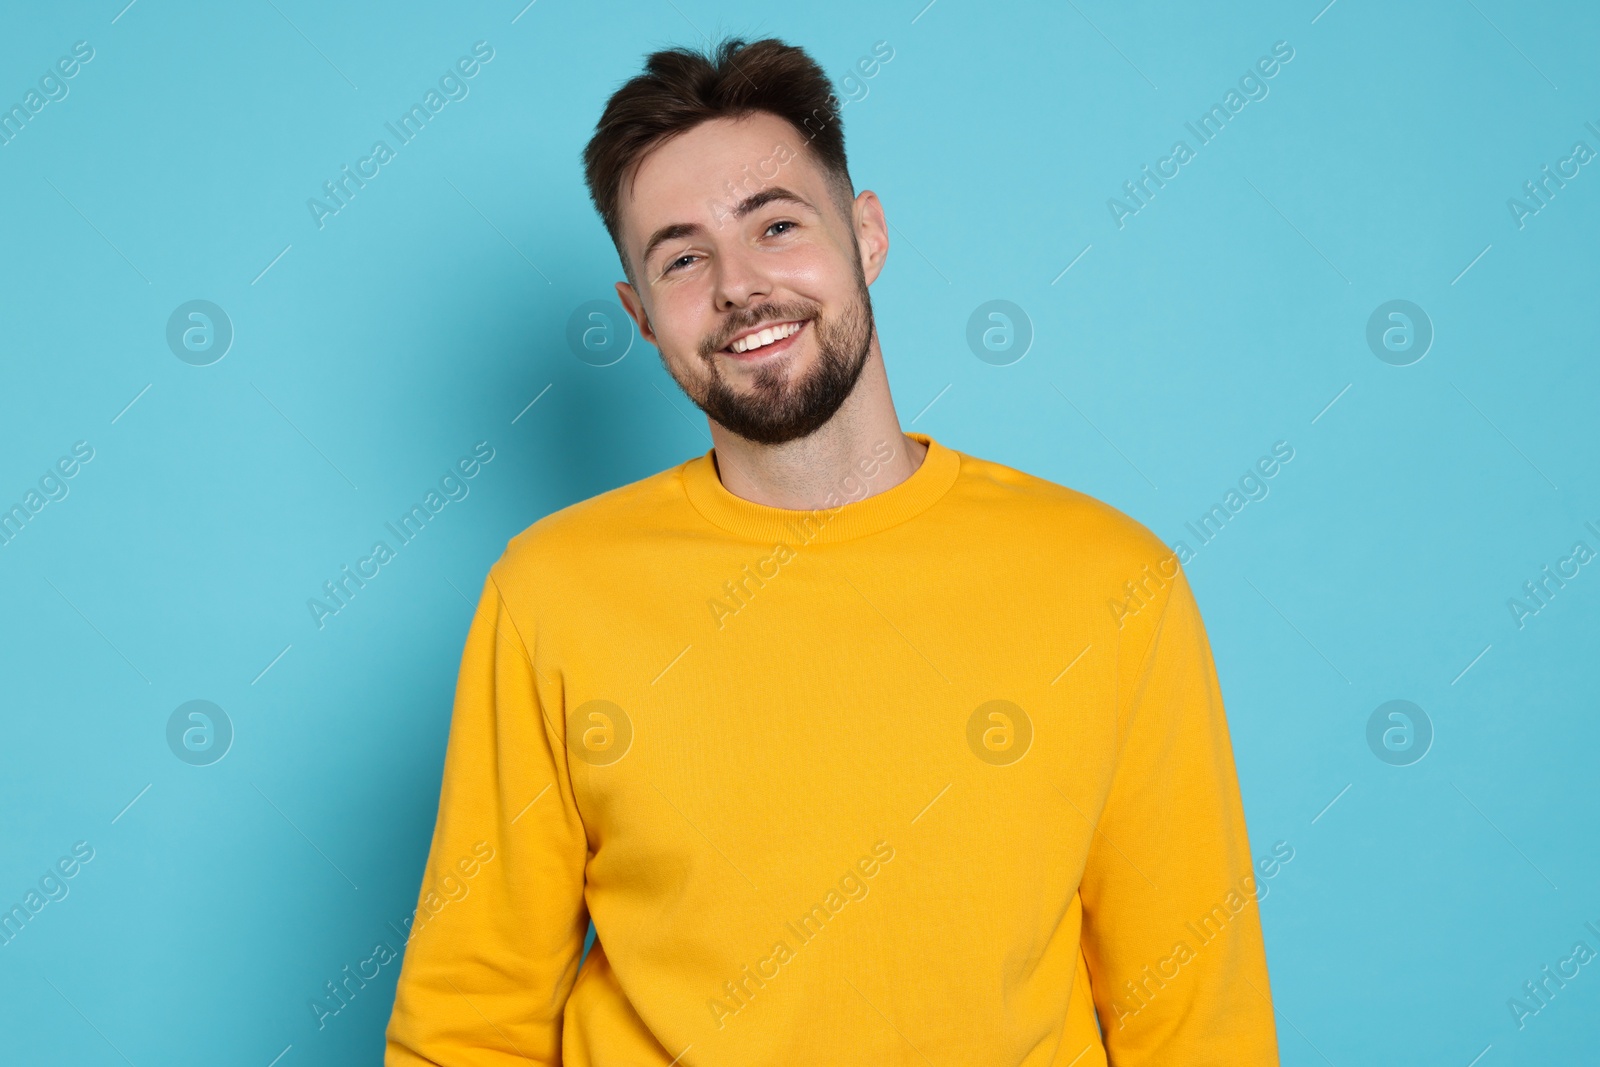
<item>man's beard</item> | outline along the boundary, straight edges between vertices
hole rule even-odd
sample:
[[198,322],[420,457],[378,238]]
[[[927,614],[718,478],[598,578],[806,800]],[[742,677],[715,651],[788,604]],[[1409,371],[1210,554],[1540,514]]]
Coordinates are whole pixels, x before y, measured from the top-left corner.
[[815,303],[768,303],[757,306],[742,324],[730,324],[729,333],[737,333],[761,322],[806,321],[814,332],[818,351],[817,364],[806,377],[791,383],[782,362],[795,359],[796,353],[757,368],[751,376],[748,392],[735,391],[722,376],[720,359],[709,341],[699,353],[712,372],[705,399],[694,402],[707,416],[734,434],[758,444],[776,445],[808,436],[832,418],[853,390],[866,363],[873,333],[873,317],[867,285],[857,264],[857,298],[835,319],[822,319]]

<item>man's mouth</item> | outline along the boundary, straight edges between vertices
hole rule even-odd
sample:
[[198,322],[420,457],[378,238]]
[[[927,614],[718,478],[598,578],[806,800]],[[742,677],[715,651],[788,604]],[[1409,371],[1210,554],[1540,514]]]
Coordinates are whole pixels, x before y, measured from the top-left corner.
[[806,324],[803,319],[765,325],[759,329],[741,334],[721,350],[725,354],[744,356],[766,355],[788,348],[792,338],[802,330]]

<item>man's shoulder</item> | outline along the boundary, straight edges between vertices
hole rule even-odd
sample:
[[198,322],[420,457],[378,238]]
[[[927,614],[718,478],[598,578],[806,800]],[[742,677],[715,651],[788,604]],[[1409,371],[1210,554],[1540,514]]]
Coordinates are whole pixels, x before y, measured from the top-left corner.
[[1104,565],[1119,573],[1130,569],[1136,573],[1142,566],[1173,555],[1173,551],[1145,525],[1122,510],[1094,496],[997,461],[962,453],[962,483],[968,502],[1024,538],[1043,540],[1081,563]]
[[681,480],[682,463],[678,463],[650,475],[575,502],[543,516],[510,538],[494,569],[503,575],[537,572],[552,564],[565,568],[585,559],[601,559],[627,545],[659,534],[669,529],[683,512],[684,502]]

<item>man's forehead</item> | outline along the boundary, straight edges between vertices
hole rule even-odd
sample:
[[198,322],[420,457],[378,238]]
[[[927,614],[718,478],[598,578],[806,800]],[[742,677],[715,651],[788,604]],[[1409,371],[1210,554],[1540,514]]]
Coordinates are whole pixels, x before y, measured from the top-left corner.
[[645,154],[624,183],[622,200],[625,232],[635,247],[660,225],[715,220],[718,210],[777,180],[781,168],[782,182],[809,198],[812,192],[814,166],[802,149],[805,140],[787,121],[762,111],[736,119],[711,119],[672,137]]

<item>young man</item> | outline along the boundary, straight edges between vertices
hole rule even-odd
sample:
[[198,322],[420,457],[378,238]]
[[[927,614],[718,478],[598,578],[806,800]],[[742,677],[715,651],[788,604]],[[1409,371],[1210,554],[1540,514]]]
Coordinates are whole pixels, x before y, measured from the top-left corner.
[[[463,653],[436,828],[387,1036],[387,1065],[583,1064],[591,1067],[925,1065],[960,1067],[1264,1067],[1278,1062],[1254,871],[1219,687],[1200,615],[1175,557],[1141,524],[1085,495],[899,429],[867,293],[889,252],[884,207],[871,191],[854,194],[829,81],[802,50],[771,40],[659,53],[611,98],[584,155],[589,188],[628,275],[617,294],[680,387],[708,417],[714,448],[669,470],[552,513],[515,537],[490,571]],[[590,919],[598,938],[581,956]]]

